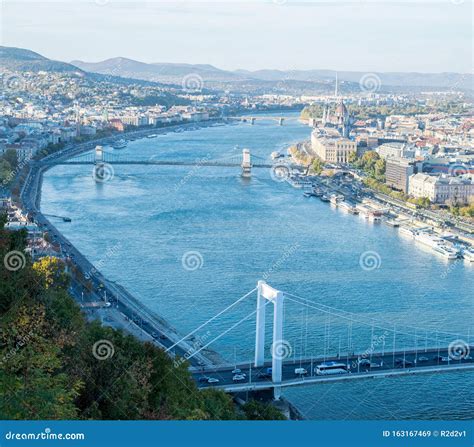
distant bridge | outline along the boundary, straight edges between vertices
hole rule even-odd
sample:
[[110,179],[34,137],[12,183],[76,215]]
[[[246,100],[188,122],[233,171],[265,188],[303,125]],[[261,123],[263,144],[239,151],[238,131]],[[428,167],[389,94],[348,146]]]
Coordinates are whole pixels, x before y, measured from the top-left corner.
[[298,119],[293,116],[271,116],[256,115],[252,116],[245,116],[229,117],[225,120],[233,120],[250,123],[252,125],[257,121],[276,121],[279,126],[283,125],[284,121],[292,119]]
[[[251,177],[251,168],[266,168],[270,169],[276,166],[281,166],[282,162],[273,163],[269,160],[258,156],[251,156],[250,150],[244,148],[241,154],[237,154],[215,159],[204,157],[193,160],[184,160],[160,159],[152,157],[148,159],[137,159],[127,154],[105,151],[102,146],[97,146],[93,152],[88,152],[68,159],[50,160],[40,161],[36,164],[41,166],[62,165],[96,165],[98,168],[105,165],[134,165],[169,166],[191,166],[214,167],[241,167],[243,177]],[[297,167],[287,163],[288,169]]]

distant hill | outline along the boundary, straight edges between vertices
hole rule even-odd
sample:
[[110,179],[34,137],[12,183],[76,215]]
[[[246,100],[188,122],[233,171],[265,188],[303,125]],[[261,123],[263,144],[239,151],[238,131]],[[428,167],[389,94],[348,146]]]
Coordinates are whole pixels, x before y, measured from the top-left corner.
[[245,76],[219,69],[211,65],[199,64],[195,65],[191,64],[165,63],[145,63],[130,59],[121,57],[117,57],[94,63],[74,60],[70,63],[85,71],[126,77],[158,82],[179,83],[184,76],[193,74],[200,76],[207,81],[225,81],[242,80]]
[[[29,50],[11,47],[0,46],[0,68],[12,70],[69,72],[80,75],[90,74],[98,80],[104,75],[113,77],[115,82],[129,82],[135,80],[180,85],[186,75],[199,75],[207,86],[222,89],[238,87],[243,91],[270,90],[283,87],[290,92],[292,87],[306,90],[330,89],[336,77],[336,71],[319,69],[311,70],[274,70],[270,69],[253,71],[243,70],[227,71],[208,64],[160,63],[146,63],[122,57],[117,57],[98,62],[73,61],[69,63],[54,61]],[[339,71],[337,74],[343,88],[352,91],[359,88],[358,84],[367,74],[380,85],[380,91],[395,91],[429,89],[451,89],[474,90],[474,75],[455,73],[377,72],[371,73],[352,71]]]
[[[336,74],[335,70],[316,69],[312,70],[262,70],[252,71],[244,70],[228,71],[217,68],[211,65],[171,63],[146,63],[124,58],[118,57],[99,62],[93,63],[81,61],[74,61],[70,63],[85,71],[167,83],[179,83],[184,76],[192,74],[201,76],[206,83],[240,83],[247,81],[257,84],[262,81],[269,82],[296,81],[320,84],[334,81]],[[474,76],[470,74],[449,73],[385,72],[378,72],[370,73],[354,71],[338,71],[338,77],[341,82],[358,83],[366,75],[379,78],[382,91],[387,87],[394,87],[456,89],[474,89]]]
[[68,72],[80,74],[84,74],[84,72],[73,65],[63,62],[51,60],[35,52],[28,50],[19,48],[0,46],[0,68],[10,70],[32,71],[33,72],[43,71]]
[[271,81],[278,81],[292,79],[294,80],[314,82],[329,81],[334,81],[337,72],[339,81],[358,82],[365,76],[375,76],[379,78],[381,86],[421,87],[429,87],[472,89],[474,88],[474,75],[449,72],[441,73],[396,72],[375,72],[369,73],[365,72],[325,70],[294,70],[290,71],[272,70],[262,70],[254,71],[238,70],[237,73],[256,79]]

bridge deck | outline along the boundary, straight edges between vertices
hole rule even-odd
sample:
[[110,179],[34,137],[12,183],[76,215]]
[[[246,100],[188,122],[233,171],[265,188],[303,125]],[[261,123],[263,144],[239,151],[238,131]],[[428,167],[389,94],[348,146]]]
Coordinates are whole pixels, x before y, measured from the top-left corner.
[[[250,364],[236,366],[247,376],[244,381],[234,382],[232,370],[236,367],[226,366],[202,369],[192,368],[193,377],[201,388],[210,387],[216,387],[230,391],[265,389],[277,386],[291,386],[332,381],[347,380],[375,377],[383,377],[407,374],[438,372],[454,370],[474,369],[474,360],[469,356],[459,359],[454,359],[449,356],[448,347],[427,349],[399,351],[383,353],[362,354],[337,357],[284,361],[282,373],[283,382],[275,384],[270,379],[261,376],[271,365],[270,361],[259,367],[254,367]],[[335,375],[317,375],[314,368],[325,361],[333,361],[349,365],[348,373]],[[211,384],[199,380],[204,377],[212,377],[218,379],[219,383]],[[305,368],[308,373],[305,377],[295,375],[295,368]],[[374,366],[364,366],[357,360],[364,359],[370,361]]]
[[[215,167],[241,167],[241,162],[214,162],[210,161],[206,162],[184,161],[150,160],[107,160],[107,159],[102,162],[113,165],[144,165],[167,166],[192,166]],[[69,161],[56,161],[37,163],[40,165],[48,166],[59,165],[95,165],[95,160],[89,160],[79,161],[71,160]],[[251,168],[272,168],[274,164],[268,163],[260,163],[252,163]]]

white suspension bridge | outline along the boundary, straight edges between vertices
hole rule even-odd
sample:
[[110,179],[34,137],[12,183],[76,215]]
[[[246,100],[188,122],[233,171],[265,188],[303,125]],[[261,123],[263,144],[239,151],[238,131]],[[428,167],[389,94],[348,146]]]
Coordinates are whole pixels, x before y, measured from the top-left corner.
[[[374,378],[424,373],[437,373],[458,370],[474,370],[474,363],[470,354],[471,347],[469,334],[460,334],[422,329],[405,325],[399,327],[374,320],[364,320],[352,313],[325,305],[272,287],[263,281],[259,281],[256,287],[245,294],[165,350],[170,353],[183,342],[193,340],[200,332],[233,308],[256,294],[256,308],[210,340],[200,343],[186,352],[184,358],[190,360],[243,323],[256,316],[254,361],[206,367],[192,367],[191,371],[199,387],[215,387],[230,392],[251,391],[273,389],[275,399],[279,399],[282,387],[307,385],[317,383]],[[285,307],[288,303],[299,306],[306,311],[301,326],[301,356],[291,358],[291,353],[296,347],[286,340],[284,334]],[[321,352],[314,355],[308,355],[306,347],[312,336],[308,334],[308,311],[326,316]],[[269,358],[265,357],[267,308],[269,304],[273,304],[273,332]],[[359,325],[371,331],[366,349],[356,353],[355,346],[356,334],[353,330]],[[341,334],[341,322],[345,322],[345,334]]]

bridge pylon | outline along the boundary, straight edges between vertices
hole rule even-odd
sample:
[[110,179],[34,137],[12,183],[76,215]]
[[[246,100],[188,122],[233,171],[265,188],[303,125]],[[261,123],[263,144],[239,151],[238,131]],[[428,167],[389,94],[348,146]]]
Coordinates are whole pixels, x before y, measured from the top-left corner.
[[95,164],[99,164],[104,162],[104,154],[103,147],[99,145],[98,144],[95,148],[95,152],[94,161]]
[[105,172],[105,167],[104,154],[103,147],[98,144],[95,148],[94,158],[93,177],[97,183],[102,183],[106,175]]
[[282,292],[273,288],[263,281],[258,281],[257,288],[257,303],[256,324],[255,367],[260,367],[264,365],[265,335],[265,309],[268,301],[273,303],[274,307],[273,330],[273,337],[271,353],[272,353],[272,382],[275,384],[274,389],[274,399],[279,400],[281,393],[281,386],[276,385],[281,383],[282,379],[282,364],[284,356],[281,353],[288,349],[287,344],[283,338],[283,314],[284,296]]
[[279,118],[278,119],[278,123],[281,127],[283,125],[284,119],[285,118],[281,117]]
[[242,154],[242,162],[241,166],[242,170],[242,177],[248,178],[251,177],[251,166],[252,168],[251,161],[251,157],[250,150],[248,149],[243,149]]

